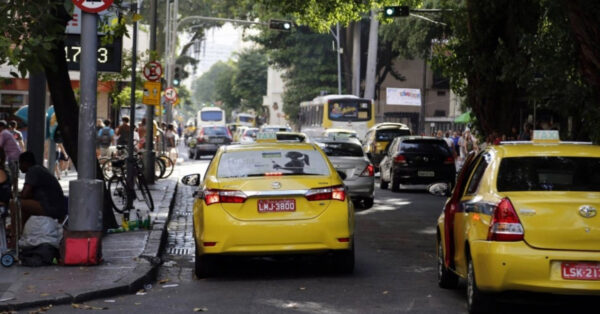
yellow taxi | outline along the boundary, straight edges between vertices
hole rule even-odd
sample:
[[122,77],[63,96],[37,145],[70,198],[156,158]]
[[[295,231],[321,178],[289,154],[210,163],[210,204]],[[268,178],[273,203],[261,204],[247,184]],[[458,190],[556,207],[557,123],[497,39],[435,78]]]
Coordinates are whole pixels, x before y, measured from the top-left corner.
[[600,146],[581,143],[558,142],[558,131],[535,131],[533,142],[511,142],[489,147],[477,155],[471,154],[467,159],[457,179],[456,185],[437,223],[438,283],[441,288],[456,288],[459,276],[467,280],[467,305],[470,313],[486,313],[494,303],[494,292],[511,291],[526,291],[565,294],[600,294],[600,217],[596,214],[600,205]]
[[354,265],[354,209],[340,176],[321,149],[314,143],[295,143],[265,140],[259,135],[255,144],[222,146],[216,153],[203,178],[198,174],[186,175],[181,181],[187,185],[198,186],[193,210],[194,235],[196,246],[195,271],[198,278],[209,276],[218,270],[218,258],[223,255],[256,255],[326,253],[330,255],[334,269],[342,273],[352,273]]
[[397,137],[411,135],[411,130],[407,125],[400,123],[385,122],[377,124],[369,129],[365,135],[364,139],[362,141],[363,145],[363,149],[377,170],[379,169],[379,165],[385,154],[385,150],[392,140]]

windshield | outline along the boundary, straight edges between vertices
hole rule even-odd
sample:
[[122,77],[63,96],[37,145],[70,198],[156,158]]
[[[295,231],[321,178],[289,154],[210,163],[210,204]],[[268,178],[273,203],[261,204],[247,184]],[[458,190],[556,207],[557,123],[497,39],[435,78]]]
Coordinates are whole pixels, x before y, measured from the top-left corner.
[[202,111],[201,114],[201,120],[204,121],[221,121],[223,118],[223,113],[220,111]]
[[364,156],[362,148],[360,145],[351,143],[321,143],[319,144],[327,156],[336,157],[342,157],[340,156],[349,157],[362,157]]
[[338,100],[329,100],[329,119],[333,121],[367,121],[371,119],[371,105],[370,101],[366,100],[356,99],[343,99]]
[[204,127],[203,130],[205,136],[228,136],[227,128],[225,127],[215,126],[213,127]]
[[395,137],[410,135],[410,130],[406,129],[396,129],[392,128],[390,129],[384,129],[376,131],[376,140],[379,141],[392,141]]
[[249,129],[244,132],[244,136],[248,137],[252,137],[256,138],[257,132],[258,134],[258,129]]
[[279,131],[283,132],[287,132],[291,131],[291,128],[287,127],[264,127],[261,132],[268,133],[275,132],[279,132]]
[[253,122],[254,120],[254,118],[249,116],[238,116],[240,122]]
[[404,152],[409,153],[425,153],[432,154],[451,155],[448,145],[445,141],[435,140],[406,140],[402,142],[400,149]]
[[499,192],[508,191],[600,191],[600,158],[566,157],[513,157],[502,159],[498,173],[497,188]]
[[279,172],[283,175],[330,175],[327,163],[323,157],[319,152],[314,150],[277,149],[266,151],[247,151],[227,152],[222,155],[218,166],[217,177],[222,178],[262,176]]

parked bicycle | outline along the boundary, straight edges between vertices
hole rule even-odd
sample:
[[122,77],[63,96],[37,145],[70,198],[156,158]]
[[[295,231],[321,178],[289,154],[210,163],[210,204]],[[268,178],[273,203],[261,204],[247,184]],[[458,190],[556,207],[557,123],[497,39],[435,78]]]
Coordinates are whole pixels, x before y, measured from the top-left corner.
[[[128,186],[126,176],[126,159],[118,159],[114,158],[110,160],[110,167],[112,171],[112,175],[107,182],[107,189],[109,193],[113,209],[119,213],[123,213],[127,207],[128,199]],[[143,200],[152,212],[154,208],[154,203],[144,176],[143,173],[143,164],[141,159],[137,153],[136,155],[133,169],[134,175],[134,185],[133,187],[135,198],[139,200]]]

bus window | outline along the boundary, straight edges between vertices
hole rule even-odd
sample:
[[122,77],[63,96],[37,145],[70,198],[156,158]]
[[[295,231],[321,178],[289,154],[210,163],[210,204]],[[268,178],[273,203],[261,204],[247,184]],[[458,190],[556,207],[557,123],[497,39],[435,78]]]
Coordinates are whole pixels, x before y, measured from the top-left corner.
[[349,100],[340,101],[337,100],[329,102],[329,119],[333,121],[367,121],[371,119],[371,104],[367,102],[361,102]]
[[223,113],[220,111],[202,111],[201,114],[201,120],[204,121],[221,121],[223,118]]

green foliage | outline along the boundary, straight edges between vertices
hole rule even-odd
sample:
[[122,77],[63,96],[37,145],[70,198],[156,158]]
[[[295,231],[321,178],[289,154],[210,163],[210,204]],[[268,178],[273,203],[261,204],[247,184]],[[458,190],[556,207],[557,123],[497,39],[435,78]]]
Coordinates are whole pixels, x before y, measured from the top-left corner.
[[[122,88],[118,94],[113,98],[114,104],[121,107],[126,106],[130,106],[131,104],[131,87],[127,86],[127,87]],[[142,103],[143,91],[141,90],[136,89],[135,93],[136,103],[136,104],[140,104]]]
[[[232,73],[235,71],[232,64],[220,61],[216,63],[206,72],[192,84],[192,95],[195,102],[207,104],[215,104],[224,97],[217,92],[217,82],[222,82],[229,86],[231,85],[231,81]],[[229,77],[229,82],[224,82],[228,79]]]
[[267,68],[268,70],[267,58],[264,53],[255,49],[253,50],[245,50],[237,54],[236,71],[234,75],[232,83],[233,87],[232,93],[244,100],[242,111],[251,108],[258,112],[262,106],[263,97],[266,93],[267,89]]

